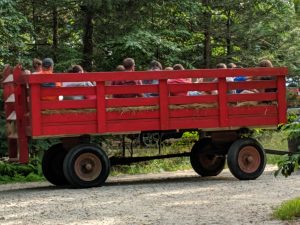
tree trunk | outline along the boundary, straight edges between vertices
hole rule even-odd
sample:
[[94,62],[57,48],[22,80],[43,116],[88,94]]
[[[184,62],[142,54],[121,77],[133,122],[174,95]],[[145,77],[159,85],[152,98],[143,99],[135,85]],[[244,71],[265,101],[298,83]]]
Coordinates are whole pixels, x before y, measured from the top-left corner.
[[204,42],[203,61],[203,66],[206,68],[210,68],[211,64],[211,18],[212,16],[210,10],[211,5],[210,0],[202,0],[202,3],[205,7],[206,8],[203,15],[204,17]]
[[57,61],[57,57],[58,41],[58,16],[57,7],[55,6],[53,6],[52,14],[53,16],[53,29],[52,27],[53,31],[52,38],[53,44],[52,42],[53,55],[53,59],[56,63]]
[[83,44],[83,59],[82,64],[83,68],[87,71],[92,71],[93,49],[93,28],[94,30],[93,23],[93,15],[88,8],[82,8],[82,10],[84,14],[84,25]]
[[231,37],[231,11],[229,10],[225,13],[227,14],[226,29],[226,41],[227,57],[226,59],[228,64],[229,61],[231,61],[232,48]]
[[36,13],[35,0],[32,0],[32,19],[33,31],[34,47],[34,52],[36,56],[38,49],[37,45],[38,47],[37,42],[37,37],[36,32],[37,34],[36,28],[37,20]]

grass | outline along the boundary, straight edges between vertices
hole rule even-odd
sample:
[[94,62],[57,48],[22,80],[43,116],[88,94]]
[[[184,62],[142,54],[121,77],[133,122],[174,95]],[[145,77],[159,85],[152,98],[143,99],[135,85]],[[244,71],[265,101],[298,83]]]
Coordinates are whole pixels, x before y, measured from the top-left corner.
[[276,219],[285,220],[292,220],[299,219],[300,217],[300,197],[294,199],[292,199],[288,201],[284,202],[277,208],[275,210],[273,214],[273,215]]

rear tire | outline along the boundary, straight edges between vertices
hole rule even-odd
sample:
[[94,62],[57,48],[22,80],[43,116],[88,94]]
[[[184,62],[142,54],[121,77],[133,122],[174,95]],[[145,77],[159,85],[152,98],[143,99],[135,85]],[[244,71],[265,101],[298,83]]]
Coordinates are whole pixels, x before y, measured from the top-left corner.
[[105,151],[95,145],[91,144],[83,144],[76,146],[70,150],[65,158],[63,166],[63,170],[66,177],[69,182],[74,186],[80,188],[87,188],[91,187],[100,186],[105,182],[109,174],[110,170],[110,163]]
[[68,185],[69,183],[65,176],[63,172],[63,165],[64,159],[68,151],[64,148],[62,143],[60,143],[52,146],[46,151],[45,152],[42,161],[42,170],[45,178],[51,183],[55,185],[61,186],[62,185]]
[[207,138],[205,138],[195,143],[191,151],[190,160],[192,166],[195,172],[204,177],[207,176],[216,176],[221,173],[224,168],[225,164],[225,156],[221,154],[216,154],[215,150],[215,146],[212,144],[211,139]]
[[263,173],[266,163],[266,158],[264,150],[260,143],[255,140],[251,138],[243,138],[235,141],[230,147],[228,153],[227,160],[228,166],[232,174],[237,178],[241,180],[252,180],[257,178]]

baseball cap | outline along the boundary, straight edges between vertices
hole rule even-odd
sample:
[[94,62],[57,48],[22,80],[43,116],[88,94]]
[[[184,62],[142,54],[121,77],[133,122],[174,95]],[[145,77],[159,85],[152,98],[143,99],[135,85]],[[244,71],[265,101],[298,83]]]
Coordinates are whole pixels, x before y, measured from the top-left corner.
[[54,63],[52,59],[50,58],[46,58],[44,59],[43,59],[42,63],[42,67],[46,68],[50,68],[50,67],[54,66]]

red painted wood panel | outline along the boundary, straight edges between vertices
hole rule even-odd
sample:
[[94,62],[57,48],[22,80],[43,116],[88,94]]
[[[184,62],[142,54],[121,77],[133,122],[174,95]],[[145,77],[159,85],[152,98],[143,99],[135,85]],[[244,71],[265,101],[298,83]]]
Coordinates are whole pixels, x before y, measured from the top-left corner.
[[167,80],[160,80],[159,83],[159,99],[160,117],[160,127],[157,129],[164,130],[168,130],[169,128],[169,113],[168,100],[169,92],[168,87]]
[[[48,112],[52,110],[51,114],[43,114],[40,122],[43,132],[53,135],[57,132],[70,134],[79,132],[90,133],[131,132],[145,130],[160,130],[197,128],[226,129],[230,126],[254,126],[257,121],[256,126],[275,125],[280,119],[278,118],[279,112],[277,107],[273,105],[243,106],[237,107],[231,103],[250,101],[272,101],[281,98],[284,102],[283,92],[273,93],[243,94],[228,94],[228,90],[243,89],[262,89],[283,86],[282,78],[287,72],[286,68],[257,68],[252,69],[220,70],[206,70],[167,71],[122,73],[118,72],[86,73],[75,77],[70,74],[56,74],[57,76],[49,75],[24,78],[30,82],[33,89],[35,83],[39,83],[59,81],[84,81],[89,80],[97,82],[97,87],[51,88],[43,88],[39,90],[34,90],[39,96],[60,95],[97,95],[97,100],[40,101],[40,110]],[[159,85],[125,86],[115,86],[105,85],[105,81],[118,80],[146,80],[158,78]],[[219,78],[216,83],[170,84],[166,83],[168,78],[200,78]],[[239,76],[241,74],[248,76],[264,76],[273,75],[277,80],[242,82],[226,82],[225,77]],[[116,93],[120,94],[139,93],[159,93],[159,97],[149,98],[126,98],[112,99],[106,97]],[[218,90],[219,95],[183,96],[169,96],[170,92],[183,92],[189,90],[205,91]],[[73,130],[78,126],[84,126],[78,130]],[[281,110],[281,114],[285,116],[285,111]],[[135,110],[129,107],[140,107]],[[198,108],[190,104],[198,104]],[[114,111],[121,107],[120,112]],[[147,110],[142,110],[143,106]]]
[[173,78],[171,79],[182,78],[209,78],[232,77],[236,77],[241,75],[246,76],[273,76],[275,77],[283,75],[287,75],[288,71],[287,68],[253,68],[231,69],[222,70],[218,69],[206,69],[194,70],[172,71],[142,71],[130,72],[130,74],[121,72],[96,72],[77,74],[76,75],[68,73],[56,73],[55,76],[47,74],[42,74],[39,76],[26,76],[22,79],[31,83],[60,82],[71,82],[90,81],[102,81],[125,80],[150,80],[157,79],[155,80]]

